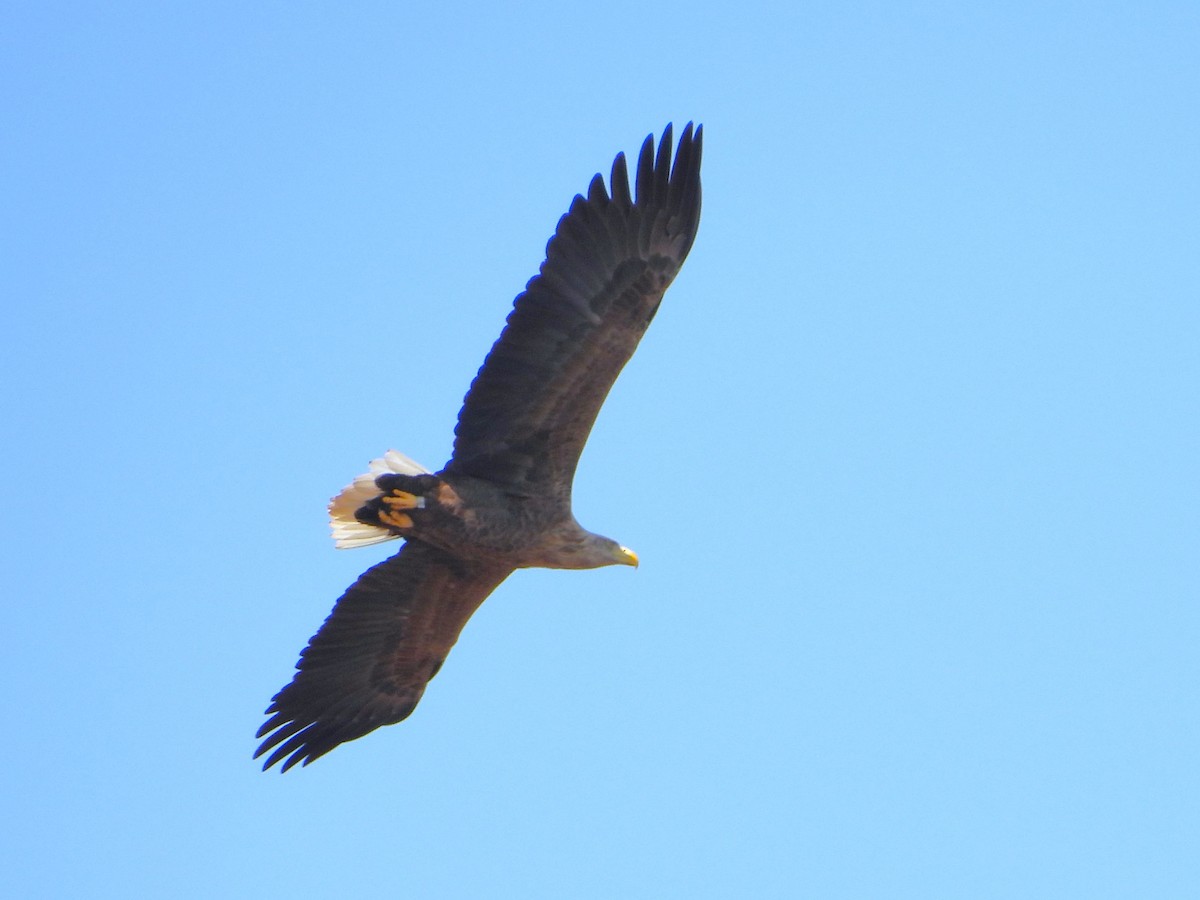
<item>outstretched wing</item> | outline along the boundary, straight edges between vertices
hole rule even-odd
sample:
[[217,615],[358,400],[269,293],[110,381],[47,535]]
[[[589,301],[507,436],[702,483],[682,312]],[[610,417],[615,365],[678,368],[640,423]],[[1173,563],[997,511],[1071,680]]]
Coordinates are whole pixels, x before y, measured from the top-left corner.
[[568,503],[576,464],[599,410],[619,372],[628,361],[690,249],[697,231],[701,204],[700,170],[703,129],[686,125],[671,165],[672,129],[668,124],[655,154],[653,135],[646,138],[637,161],[636,198],[631,198],[624,154],[615,158],[610,181],[611,199],[599,174],[592,180],[587,197],[577,196],[548,244],[545,263],[516,301],[505,328],[468,391],[457,425],[453,457],[445,471],[472,475],[510,486],[516,492],[554,496]]
[[379,727],[401,721],[415,709],[429,680],[436,674],[470,616],[512,570],[466,562],[420,542],[410,541],[394,556],[366,571],[339,599],[333,611],[301,655],[294,679],[276,695],[266,713],[271,717],[256,735],[266,738],[255,753],[256,758],[272,750],[263,770],[285,759],[281,772],[299,763],[307,764],[345,741],[356,739]]

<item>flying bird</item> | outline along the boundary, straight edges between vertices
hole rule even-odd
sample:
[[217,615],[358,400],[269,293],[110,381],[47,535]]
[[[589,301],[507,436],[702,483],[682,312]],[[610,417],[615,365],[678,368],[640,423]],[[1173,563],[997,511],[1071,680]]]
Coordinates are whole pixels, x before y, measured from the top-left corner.
[[404,538],[400,552],[366,571],[344,594],[301,654],[294,679],[272,698],[255,758],[268,754],[263,770],[282,762],[281,771],[312,762],[338,745],[409,717],[474,611],[516,568],[582,569],[639,563],[636,554],[612,540],[581,528],[572,512],[571,492],[577,462],[599,410],[621,369],[632,355],[694,242],[700,217],[702,128],[686,125],[672,159],[672,127],[667,125],[656,149],[653,134],[640,147],[632,196],[624,154],[616,156],[607,188],[597,173],[585,196],[577,195],[548,243],[545,261],[517,298],[503,330],[470,387],[458,417],[452,457],[442,470],[433,474],[396,450],[389,451],[331,501],[329,509],[335,545],[344,549]]

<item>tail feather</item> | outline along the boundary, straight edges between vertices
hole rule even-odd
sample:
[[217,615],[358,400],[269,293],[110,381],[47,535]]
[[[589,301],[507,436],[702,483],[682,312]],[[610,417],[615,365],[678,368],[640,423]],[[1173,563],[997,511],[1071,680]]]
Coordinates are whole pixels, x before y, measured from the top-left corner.
[[329,509],[331,530],[337,549],[346,549],[365,546],[400,538],[396,534],[385,528],[359,522],[355,517],[356,511],[383,493],[374,482],[381,475],[391,473],[409,475],[431,474],[428,470],[410,458],[394,450],[389,450],[383,457],[370,461],[368,472],[357,477],[330,502]]

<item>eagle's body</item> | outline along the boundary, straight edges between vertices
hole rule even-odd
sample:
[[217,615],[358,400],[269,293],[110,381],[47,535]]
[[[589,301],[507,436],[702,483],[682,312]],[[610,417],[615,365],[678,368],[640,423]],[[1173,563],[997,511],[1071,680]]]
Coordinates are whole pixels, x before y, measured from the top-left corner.
[[427,543],[456,557],[507,566],[509,570],[531,567],[583,569],[630,561],[629,552],[612,541],[581,529],[568,506],[558,497],[514,494],[510,488],[483,479],[445,472],[435,475],[384,474],[375,480],[382,493],[356,510],[358,521],[398,532],[399,536]]
[[301,656],[294,679],[273,698],[256,756],[272,751],[263,768],[286,759],[281,770],[309,762],[342,743],[409,716],[477,606],[515,569],[529,567],[584,569],[616,564],[637,565],[637,556],[613,541],[582,529],[571,510],[571,488],[578,459],[604,398],[647,327],[694,240],[699,219],[702,129],[684,128],[672,166],[670,125],[654,153],[653,135],[643,144],[637,167],[636,197],[631,196],[623,154],[613,164],[610,199],[598,174],[585,197],[577,196],[548,244],[546,260],[516,302],[505,327],[468,392],[458,422],[452,459],[436,473],[391,450],[333,500],[330,509],[336,545],[349,548],[401,537],[407,542],[397,554],[367,571],[347,590]]

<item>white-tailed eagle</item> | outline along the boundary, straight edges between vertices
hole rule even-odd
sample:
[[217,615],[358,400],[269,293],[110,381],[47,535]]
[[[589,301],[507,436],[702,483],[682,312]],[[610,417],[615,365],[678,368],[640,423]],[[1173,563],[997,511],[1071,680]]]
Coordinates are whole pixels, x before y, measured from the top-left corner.
[[640,149],[632,195],[623,153],[613,164],[608,190],[598,174],[560,220],[539,272],[517,298],[506,325],[467,393],[457,424],[452,458],[440,472],[431,473],[396,451],[390,451],[332,501],[329,510],[338,547],[354,547],[402,537],[406,542],[397,554],[368,570],[345,592],[300,657],[294,679],[273,698],[255,757],[267,754],[264,770],[282,761],[281,771],[313,761],[338,745],[409,717],[476,608],[515,569],[534,566],[568,569],[637,564],[637,555],[614,541],[583,529],[572,514],[571,493],[576,464],[604,399],[645,332],[695,239],[700,216],[702,128],[686,125],[673,155],[672,126],[667,126],[656,148],[651,134]]

